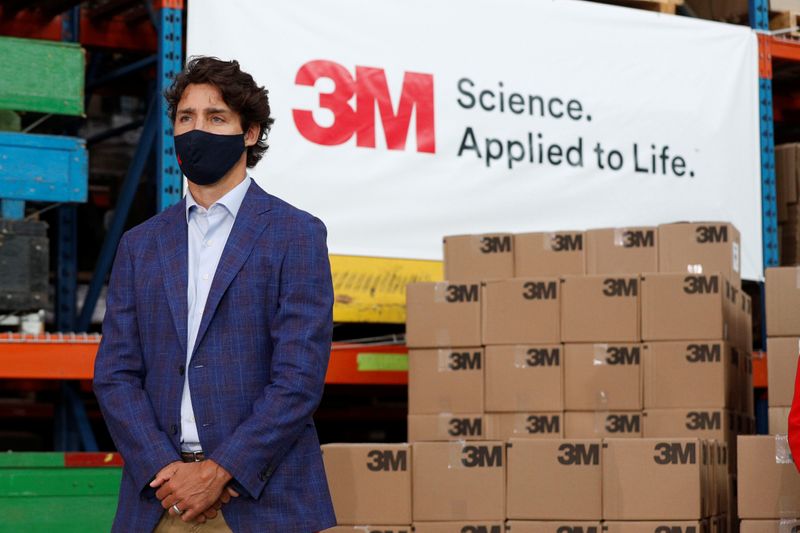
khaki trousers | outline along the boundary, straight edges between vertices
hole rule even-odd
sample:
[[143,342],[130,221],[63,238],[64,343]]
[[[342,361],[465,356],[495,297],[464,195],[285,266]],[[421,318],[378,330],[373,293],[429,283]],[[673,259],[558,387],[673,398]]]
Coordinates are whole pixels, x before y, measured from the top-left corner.
[[233,533],[226,523],[220,510],[214,519],[208,519],[202,524],[194,522],[185,523],[177,516],[171,514],[165,510],[161,519],[153,531],[153,533]]

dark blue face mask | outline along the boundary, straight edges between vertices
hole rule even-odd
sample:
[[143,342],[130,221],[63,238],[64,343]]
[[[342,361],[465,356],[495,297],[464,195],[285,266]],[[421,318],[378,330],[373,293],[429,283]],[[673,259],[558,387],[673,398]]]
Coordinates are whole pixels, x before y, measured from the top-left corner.
[[244,133],[229,135],[214,134],[199,130],[192,130],[186,133],[174,137],[177,159],[182,172],[189,180],[198,185],[209,185],[218,181],[237,163],[245,149],[244,138]]

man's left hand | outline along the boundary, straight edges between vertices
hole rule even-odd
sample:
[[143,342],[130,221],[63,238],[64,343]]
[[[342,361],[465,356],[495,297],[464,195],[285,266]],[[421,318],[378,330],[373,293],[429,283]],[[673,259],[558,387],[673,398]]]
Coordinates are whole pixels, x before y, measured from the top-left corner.
[[232,477],[225,469],[211,459],[202,462],[184,463],[178,465],[173,475],[156,491],[156,495],[161,502],[163,508],[174,515],[172,507],[176,503],[181,512],[180,517],[183,522],[190,522],[214,505],[220,497],[223,490]]

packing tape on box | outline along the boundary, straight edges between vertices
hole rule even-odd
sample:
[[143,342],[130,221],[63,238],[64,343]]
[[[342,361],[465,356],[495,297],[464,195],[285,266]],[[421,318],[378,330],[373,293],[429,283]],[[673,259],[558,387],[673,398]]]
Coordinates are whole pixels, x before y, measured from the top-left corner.
[[797,529],[800,524],[800,520],[796,518],[781,518],[779,521],[779,533],[796,533]]
[[544,234],[542,241],[542,246],[545,251],[555,251],[556,247],[554,242],[557,237],[557,233],[553,232],[548,232]]
[[616,247],[625,247],[625,235],[627,232],[627,228],[615,228],[613,238],[613,245]]
[[514,367],[518,369],[528,368],[528,352],[529,348],[527,346],[515,345],[514,348]]
[[448,446],[448,462],[447,469],[460,469],[465,467],[462,461],[462,453],[464,448],[467,444],[467,440],[459,439],[450,442]]
[[701,264],[688,264],[687,267],[687,272],[693,274],[703,274],[703,265]]
[[453,349],[441,348],[437,350],[437,368],[438,372],[448,372],[452,370],[450,366],[450,357]]
[[608,344],[593,344],[593,365],[596,366],[606,365],[607,364]]
[[775,437],[775,460],[777,464],[794,464],[788,440],[788,435],[784,434],[777,434]]
[[732,248],[732,263],[733,261],[732,267],[733,271],[738,273],[740,270],[740,266],[741,260],[739,243],[733,241]]
[[441,281],[434,284],[434,303],[446,303],[447,299],[449,283],[445,281]]

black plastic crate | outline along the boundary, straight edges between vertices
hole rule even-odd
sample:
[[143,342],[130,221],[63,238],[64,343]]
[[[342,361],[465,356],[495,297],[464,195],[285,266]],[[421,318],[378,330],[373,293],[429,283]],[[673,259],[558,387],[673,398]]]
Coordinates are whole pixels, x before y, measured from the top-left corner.
[[36,221],[0,219],[0,313],[41,310],[48,307],[49,256],[49,242],[47,236],[47,223]]

